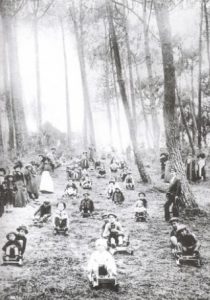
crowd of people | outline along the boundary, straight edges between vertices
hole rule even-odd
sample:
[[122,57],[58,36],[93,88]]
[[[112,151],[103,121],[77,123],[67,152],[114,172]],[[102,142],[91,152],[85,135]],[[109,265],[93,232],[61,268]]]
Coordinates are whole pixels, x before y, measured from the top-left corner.
[[[98,180],[104,179],[107,183],[106,194],[107,198],[117,205],[122,205],[126,199],[121,185],[131,193],[135,188],[135,183],[132,173],[125,160],[112,156],[109,163],[104,157],[99,159],[95,157],[93,150],[91,154],[87,152],[83,152],[81,156],[72,157],[66,163],[66,178],[67,182],[64,190],[63,197],[58,202],[55,210],[53,210],[52,203],[46,198],[34,213],[34,225],[43,225],[52,221],[54,234],[62,233],[68,236],[70,222],[66,207],[67,199],[74,198],[82,198],[79,205],[79,210],[82,218],[90,217],[94,215],[95,205],[93,199],[91,199],[91,191],[94,187],[92,177],[93,173]],[[54,187],[52,174],[61,164],[56,155],[56,149],[53,147],[48,155],[39,155],[38,162],[32,162],[25,166],[19,161],[13,166],[13,172],[7,173],[4,168],[0,168],[0,186],[1,216],[6,211],[13,206],[24,207],[29,201],[28,199],[36,200],[39,197],[39,193],[54,193]],[[101,275],[106,276],[113,279],[115,288],[119,287],[116,279],[117,271],[115,260],[113,254],[122,246],[125,250],[129,245],[129,234],[126,233],[117,215],[111,212],[102,216],[103,224],[95,244],[96,249],[90,258],[88,266],[89,278],[93,287],[98,287],[99,283],[99,279]],[[177,176],[175,169],[172,169],[170,183],[168,193],[166,194],[167,200],[164,207],[165,211],[165,220],[171,224],[173,228],[170,236],[172,251],[178,256],[182,255],[186,253],[194,255],[198,252],[200,245],[194,235],[189,231],[185,225],[179,223],[179,203],[181,195],[181,183]],[[26,245],[26,235],[28,231],[24,224],[17,228],[17,232],[10,232],[7,236],[7,242],[3,248],[6,261],[10,255],[17,256],[22,260]],[[138,192],[138,198],[133,208],[134,218],[137,221],[147,221],[149,216],[147,210],[148,204],[145,192]]]

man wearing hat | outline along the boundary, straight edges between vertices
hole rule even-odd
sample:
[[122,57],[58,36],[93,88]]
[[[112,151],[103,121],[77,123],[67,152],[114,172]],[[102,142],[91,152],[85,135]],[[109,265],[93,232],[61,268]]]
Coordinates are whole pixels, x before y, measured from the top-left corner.
[[34,218],[40,222],[47,222],[48,220],[51,216],[51,205],[49,200],[45,200],[43,203],[34,214]]
[[20,226],[16,229],[18,233],[17,233],[16,237],[16,241],[17,239],[21,245],[21,255],[23,255],[25,251],[26,247],[27,240],[26,238],[26,234],[28,234],[28,231],[26,226],[22,225]]
[[164,206],[165,216],[165,220],[168,221],[169,221],[170,217],[170,208],[172,205],[172,212],[174,217],[179,217],[179,211],[178,202],[179,198],[181,195],[181,184],[180,179],[178,179],[176,170],[172,168],[171,173],[172,177],[170,183],[168,191],[166,195],[167,200]]
[[190,255],[194,255],[199,253],[200,244],[197,239],[195,235],[188,230],[185,225],[179,225],[176,232],[177,234],[177,242],[178,240],[177,247],[177,254]]
[[108,243],[111,244],[112,247],[118,246],[122,246],[123,245],[123,241],[124,233],[123,229],[119,221],[117,221],[117,217],[115,214],[111,213],[109,214],[108,215],[108,222],[105,227],[103,235],[103,237],[108,239]]
[[94,206],[93,202],[90,198],[89,196],[91,195],[87,192],[83,194],[84,198],[81,202],[80,204],[80,208],[79,208],[81,213],[84,214],[92,214],[94,210]]

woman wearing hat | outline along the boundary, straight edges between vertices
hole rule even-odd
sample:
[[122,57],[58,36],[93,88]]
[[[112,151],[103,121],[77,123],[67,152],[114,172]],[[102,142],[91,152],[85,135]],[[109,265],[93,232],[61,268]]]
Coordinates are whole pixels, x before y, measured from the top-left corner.
[[12,211],[12,209],[14,206],[15,201],[15,197],[17,190],[16,184],[15,184],[13,175],[8,175],[6,176],[5,177],[5,203],[4,203],[6,208],[6,212]]
[[115,261],[111,253],[107,251],[107,243],[105,239],[98,239],[95,244],[96,249],[92,254],[89,261],[88,266],[88,270],[89,274],[88,276],[91,283],[92,281],[93,287],[95,287],[99,285],[99,284],[98,280],[100,276],[107,276],[110,278],[116,278],[117,274],[117,270],[116,266]]
[[26,186],[28,194],[31,199],[38,199],[39,195],[38,182],[36,173],[32,165],[30,164],[29,164],[25,166],[25,169],[24,174],[26,182]]

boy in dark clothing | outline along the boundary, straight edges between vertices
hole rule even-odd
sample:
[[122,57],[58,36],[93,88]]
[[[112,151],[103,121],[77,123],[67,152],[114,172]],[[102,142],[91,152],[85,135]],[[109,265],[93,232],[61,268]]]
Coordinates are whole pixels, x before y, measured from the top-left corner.
[[28,230],[27,230],[26,226],[22,225],[20,226],[16,229],[18,233],[16,237],[16,240],[20,242],[21,246],[21,255],[23,255],[25,251],[26,247],[27,239],[25,235],[28,234]]
[[93,201],[89,198],[90,194],[89,193],[85,193],[83,194],[84,198],[81,202],[80,204],[80,208],[79,209],[82,214],[92,214],[94,210],[94,206]]
[[190,255],[197,255],[199,252],[200,244],[194,234],[192,233],[188,230],[187,229],[185,225],[180,225],[177,229],[176,234],[177,232],[177,242],[178,240],[177,249],[177,254]]
[[[51,206],[50,201],[46,200],[43,203],[35,213],[34,215],[35,219],[39,221],[40,222],[47,222],[48,220],[51,216]],[[35,216],[40,215],[37,217]]]
[[20,255],[21,250],[21,246],[17,239],[17,236],[15,232],[9,232],[6,237],[8,241],[6,243],[3,247],[2,249],[5,253],[5,256],[7,256],[9,260],[9,257],[14,257]]
[[125,199],[123,194],[119,187],[116,187],[112,197],[112,201],[116,204],[121,204],[123,203]]

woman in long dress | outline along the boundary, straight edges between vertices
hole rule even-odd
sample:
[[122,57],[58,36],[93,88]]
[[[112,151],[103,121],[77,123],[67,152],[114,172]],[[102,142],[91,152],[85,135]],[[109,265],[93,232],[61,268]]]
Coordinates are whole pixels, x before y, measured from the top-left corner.
[[15,197],[14,206],[17,207],[25,207],[28,202],[28,195],[26,190],[24,174],[23,175],[22,169],[23,165],[21,161],[19,161],[15,164],[14,168],[13,177],[14,175],[14,180],[17,190]]
[[38,181],[36,173],[32,165],[30,164],[29,164],[25,166],[25,170],[24,174],[26,182],[26,187],[28,194],[31,199],[38,199],[39,196],[39,192]]
[[52,173],[52,164],[49,158],[45,157],[43,157],[43,159],[41,163],[41,169],[42,173],[41,174],[40,191],[42,193],[54,193],[54,186],[52,178],[50,174],[51,171]]

